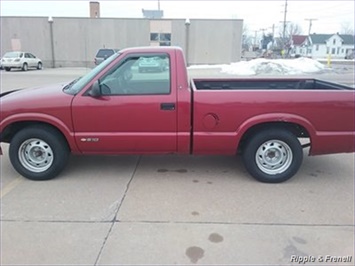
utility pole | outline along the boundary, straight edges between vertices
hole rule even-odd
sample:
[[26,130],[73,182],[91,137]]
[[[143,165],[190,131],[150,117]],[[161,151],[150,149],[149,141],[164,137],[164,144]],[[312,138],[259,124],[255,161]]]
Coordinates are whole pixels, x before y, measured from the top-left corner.
[[261,31],[262,31],[263,35],[265,35],[265,30],[266,32],[267,28],[262,28],[258,30]]
[[285,47],[286,32],[286,27],[287,19],[286,21],[287,13],[287,0],[285,0],[285,8],[284,13],[283,28],[283,41]]
[[309,26],[308,35],[312,34],[311,33],[312,21],[316,21],[319,19],[312,18],[308,18],[304,20],[309,21]]
[[158,0],[158,9],[160,12],[160,0]]
[[254,43],[254,47],[256,47],[257,43],[257,35],[258,31],[256,29],[255,31]]
[[273,24],[272,29],[272,39],[273,37],[272,44],[272,50],[274,48],[275,42],[275,24]]

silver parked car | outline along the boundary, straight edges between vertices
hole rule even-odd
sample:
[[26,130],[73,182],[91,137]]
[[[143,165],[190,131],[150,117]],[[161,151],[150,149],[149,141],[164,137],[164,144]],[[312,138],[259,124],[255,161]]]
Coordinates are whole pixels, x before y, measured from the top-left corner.
[[2,67],[7,71],[9,71],[13,68],[21,69],[24,71],[26,71],[30,68],[42,69],[42,61],[34,55],[30,53],[17,51],[18,52],[9,52],[5,53],[5,54],[1,60]]

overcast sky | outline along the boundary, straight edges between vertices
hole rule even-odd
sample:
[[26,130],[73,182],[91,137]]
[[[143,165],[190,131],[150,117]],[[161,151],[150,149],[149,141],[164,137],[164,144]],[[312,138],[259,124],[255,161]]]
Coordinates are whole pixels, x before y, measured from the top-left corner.
[[[275,34],[279,33],[280,22],[284,20],[285,0],[263,1],[244,1],[238,0],[216,1],[160,0],[160,7],[164,12],[164,18],[194,18],[243,19],[245,24],[251,34],[264,28],[266,33],[272,31],[272,26],[275,25]],[[309,24],[309,19],[314,19],[312,25],[311,33],[333,33],[340,32],[344,25],[354,29],[354,0],[338,1],[306,1],[288,0],[286,20],[300,25],[304,34],[308,34]],[[75,1],[32,1],[0,0],[0,12],[1,16],[31,16],[74,17],[89,17],[89,0]],[[142,18],[142,9],[158,9],[158,0],[154,0],[138,1],[133,0],[129,1],[100,1],[101,17],[138,18]]]

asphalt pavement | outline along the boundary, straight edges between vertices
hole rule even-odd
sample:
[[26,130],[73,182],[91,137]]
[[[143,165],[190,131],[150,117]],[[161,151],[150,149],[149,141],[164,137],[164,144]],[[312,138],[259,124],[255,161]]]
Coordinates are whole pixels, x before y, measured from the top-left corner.
[[[22,177],[12,168],[7,154],[8,145],[1,144],[5,155],[0,157],[1,173],[1,236],[0,265],[172,265],[192,264],[237,265],[257,264],[264,265],[354,265],[354,154],[340,154],[310,157],[306,156],[298,174],[284,184],[266,184],[255,181],[245,170],[240,157],[228,156],[182,156],[178,155],[160,156],[72,156],[68,166],[60,176],[53,180],[42,182],[31,181]],[[1,71],[1,92],[24,87],[30,87],[69,81],[88,72],[88,69],[71,69],[63,68],[38,71]],[[354,71],[341,70],[327,75],[320,74],[316,77],[354,86]],[[190,76],[219,76],[218,71],[208,70],[190,70]]]

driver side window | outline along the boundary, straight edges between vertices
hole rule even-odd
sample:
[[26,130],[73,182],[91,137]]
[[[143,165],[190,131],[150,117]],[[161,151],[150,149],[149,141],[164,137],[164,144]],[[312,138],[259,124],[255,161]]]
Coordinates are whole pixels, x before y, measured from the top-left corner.
[[151,54],[149,55],[131,56],[127,58],[122,62],[111,70],[99,80],[102,95],[149,95],[170,94],[170,57],[166,54]]

